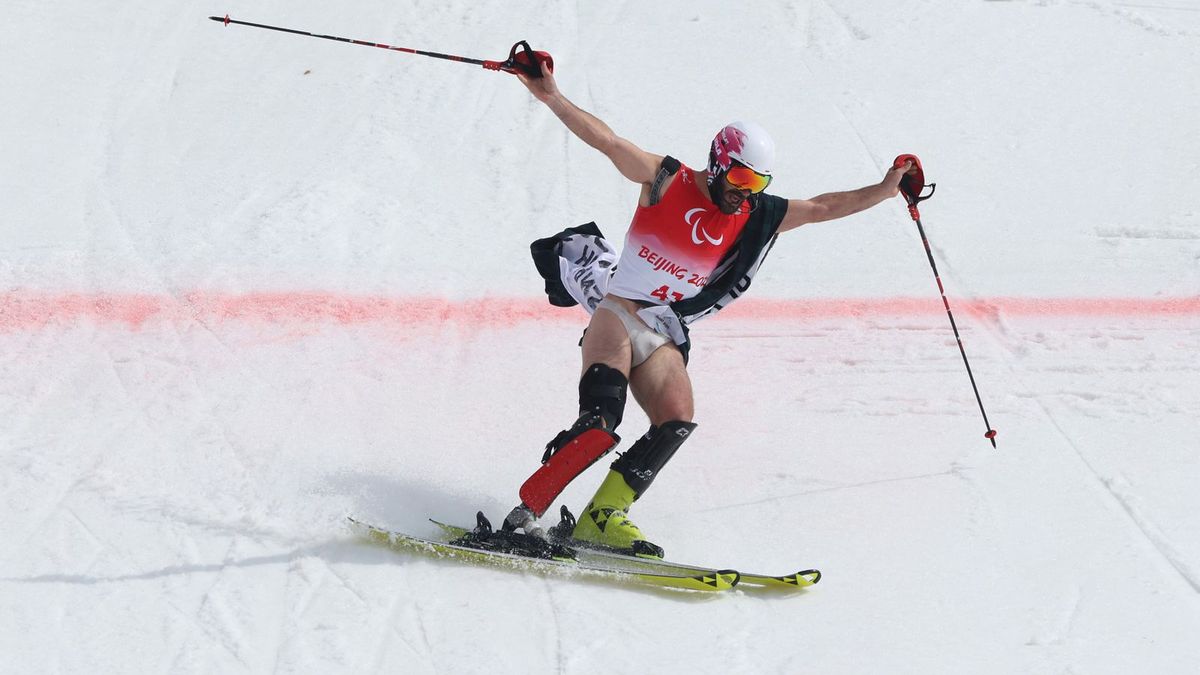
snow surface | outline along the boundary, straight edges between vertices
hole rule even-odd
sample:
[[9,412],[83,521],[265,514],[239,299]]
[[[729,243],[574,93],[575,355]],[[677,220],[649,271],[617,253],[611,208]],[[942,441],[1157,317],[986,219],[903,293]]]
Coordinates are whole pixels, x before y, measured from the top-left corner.
[[[796,0],[784,3],[351,2],[196,2],[15,0],[0,27],[0,148],[0,656],[0,671],[95,673],[373,672],[1190,673],[1200,672],[1200,126],[1200,1]],[[396,554],[351,538],[344,516],[429,535],[428,515],[468,523],[476,509],[501,517],[552,435],[572,418],[582,312],[545,306],[526,249],[531,239],[592,219],[619,240],[638,190],[572,136],[511,77],[472,66],[208,21],[229,11],[234,18],[482,58],[501,58],[518,38],[553,53],[562,90],[642,147],[700,164],[714,130],[734,118],[754,119],[773,131],[781,149],[774,193],[797,198],[873,183],[897,153],[917,152],[940,189],[922,214],[1000,447],[991,449],[917,234],[899,200],[838,222],[783,235],[746,301],[694,330],[698,433],[635,510],[636,520],[677,559],[780,573],[815,565],[826,573],[819,587],[789,596],[744,592],[705,597],[489,569]],[[562,501],[578,511],[603,472],[597,466],[568,489]],[[632,409],[621,431],[637,436],[647,420]]]

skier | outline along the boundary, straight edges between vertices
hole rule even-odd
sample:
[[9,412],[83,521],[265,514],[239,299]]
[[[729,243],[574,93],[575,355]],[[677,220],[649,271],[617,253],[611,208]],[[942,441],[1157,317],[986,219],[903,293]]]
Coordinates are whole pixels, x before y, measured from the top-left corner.
[[880,183],[851,191],[827,193],[813,198],[787,200],[763,192],[771,182],[776,145],[763,128],[751,122],[735,122],[722,128],[712,141],[706,170],[695,170],[668,156],[653,155],[620,136],[598,118],[576,106],[559,91],[551,68],[541,63],[542,78],[516,74],[534,97],[546,105],[575,136],[607,156],[624,177],[641,185],[641,194],[619,260],[593,223],[533,243],[533,253],[554,305],[583,304],[592,314],[582,342],[583,369],[579,385],[579,418],[547,445],[542,467],[521,488],[522,503],[505,519],[504,528],[545,536],[536,521],[568,483],[620,441],[614,433],[621,421],[629,391],[650,419],[651,428],[615,461],[578,520],[553,534],[602,547],[648,557],[663,557],[663,548],[649,542],[627,513],[697,426],[693,419],[693,390],[686,367],[688,323],[717,311],[742,294],[779,233],[810,223],[832,220],[862,211],[898,194],[898,186],[911,162],[889,170]]

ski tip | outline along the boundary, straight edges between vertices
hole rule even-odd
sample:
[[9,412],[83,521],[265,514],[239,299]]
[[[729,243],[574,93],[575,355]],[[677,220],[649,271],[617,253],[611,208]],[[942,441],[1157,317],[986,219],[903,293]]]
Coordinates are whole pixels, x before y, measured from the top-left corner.
[[822,577],[821,571],[814,569],[810,569],[787,575],[773,576],[750,574],[743,575],[742,581],[752,586],[759,586],[778,589],[797,590],[811,586],[819,582]]
[[821,581],[822,575],[819,570],[812,569],[803,571],[790,575],[778,578],[778,580],[788,585],[798,587],[804,587],[813,585]]

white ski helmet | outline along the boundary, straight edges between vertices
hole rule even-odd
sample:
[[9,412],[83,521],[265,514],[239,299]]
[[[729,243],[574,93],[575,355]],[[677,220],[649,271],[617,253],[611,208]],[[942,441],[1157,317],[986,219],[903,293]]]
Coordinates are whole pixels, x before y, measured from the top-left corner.
[[769,134],[759,125],[752,122],[736,121],[726,126],[714,137],[710,151],[708,171],[710,183],[719,175],[727,171],[735,161],[763,175],[771,175],[775,157],[775,143]]

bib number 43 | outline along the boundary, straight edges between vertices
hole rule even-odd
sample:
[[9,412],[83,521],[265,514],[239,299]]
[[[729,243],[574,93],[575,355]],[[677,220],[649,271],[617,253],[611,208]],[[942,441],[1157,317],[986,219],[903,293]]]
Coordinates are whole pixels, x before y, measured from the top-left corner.
[[675,301],[682,301],[685,297],[680,293],[670,291],[667,285],[664,285],[649,294],[665,303]]

